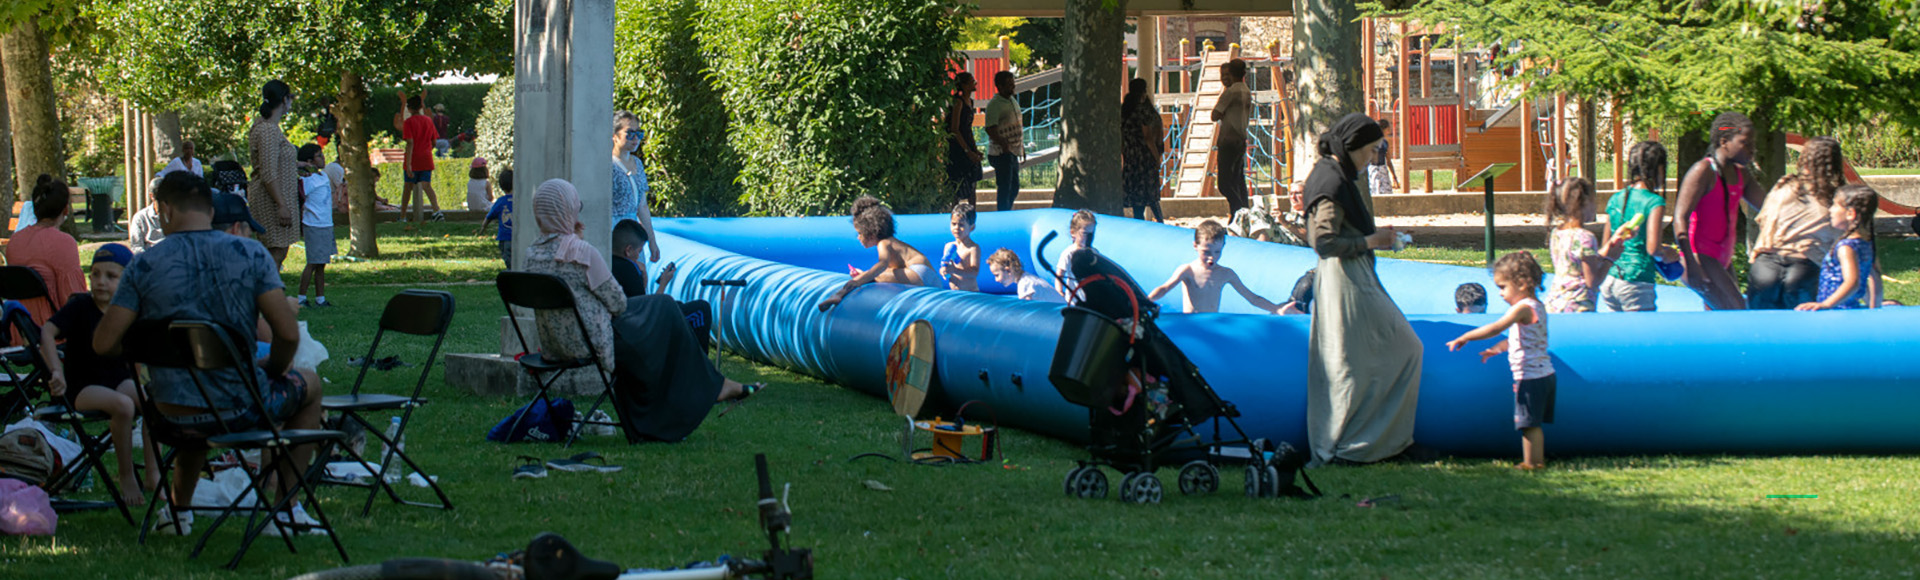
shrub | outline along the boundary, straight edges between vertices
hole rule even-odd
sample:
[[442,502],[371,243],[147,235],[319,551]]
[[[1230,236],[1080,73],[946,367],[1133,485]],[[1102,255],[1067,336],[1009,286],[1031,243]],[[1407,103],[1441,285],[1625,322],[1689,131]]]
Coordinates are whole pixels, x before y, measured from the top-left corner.
[[475,155],[489,159],[489,167],[494,171],[512,167],[514,147],[514,122],[515,98],[514,79],[510,76],[501,76],[485,95],[484,103],[476,123]]
[[718,89],[707,75],[708,63],[695,32],[695,20],[699,13],[699,0],[621,0],[618,12],[616,57],[615,107],[637,113],[649,135],[643,147],[650,180],[653,211],[666,215],[735,215],[740,213],[740,160],[728,140],[729,116]]
[[752,213],[791,215],[842,213],[855,197],[871,193],[904,212],[937,210],[949,201],[937,188],[944,180],[944,140],[938,122],[947,99],[946,67],[964,15],[944,0],[706,0],[698,22],[698,37],[709,62],[709,72],[732,116],[729,139],[742,164],[739,180]]

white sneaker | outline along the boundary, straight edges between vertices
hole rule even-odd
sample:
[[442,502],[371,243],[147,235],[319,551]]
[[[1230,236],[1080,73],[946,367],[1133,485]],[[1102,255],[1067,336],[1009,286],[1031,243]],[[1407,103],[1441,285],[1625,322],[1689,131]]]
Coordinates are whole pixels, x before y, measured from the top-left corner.
[[319,521],[309,516],[301,504],[295,503],[291,510],[291,517],[287,512],[276,513],[272,519],[263,530],[263,535],[275,537],[281,536],[284,530],[291,531],[295,535],[325,535]]
[[184,536],[192,534],[193,513],[191,511],[175,514],[170,506],[163,505],[158,507],[157,520],[154,531],[160,533]]

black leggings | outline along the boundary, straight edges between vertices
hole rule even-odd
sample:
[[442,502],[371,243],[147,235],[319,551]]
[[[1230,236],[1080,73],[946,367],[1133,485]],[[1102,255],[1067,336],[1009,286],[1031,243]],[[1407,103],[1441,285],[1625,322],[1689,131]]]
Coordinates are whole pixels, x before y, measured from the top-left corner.
[[1750,264],[1747,293],[1748,309],[1757,310],[1772,309],[1776,310],[1791,309],[1803,303],[1816,301],[1819,282],[1819,266],[1811,260],[1785,257],[1771,253],[1759,254]]

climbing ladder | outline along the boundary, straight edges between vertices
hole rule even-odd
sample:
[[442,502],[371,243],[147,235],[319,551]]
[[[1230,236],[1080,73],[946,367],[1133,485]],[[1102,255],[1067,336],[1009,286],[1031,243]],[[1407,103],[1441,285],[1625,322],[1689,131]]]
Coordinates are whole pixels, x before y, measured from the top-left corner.
[[[1174,188],[1176,197],[1197,197],[1215,195],[1216,140],[1217,136],[1216,125],[1209,114],[1224,90],[1221,75],[1221,65],[1235,57],[1232,51],[1210,51],[1204,54],[1202,76],[1194,92],[1194,102],[1184,137],[1186,139],[1183,156]],[[1246,154],[1242,151],[1231,154]]]

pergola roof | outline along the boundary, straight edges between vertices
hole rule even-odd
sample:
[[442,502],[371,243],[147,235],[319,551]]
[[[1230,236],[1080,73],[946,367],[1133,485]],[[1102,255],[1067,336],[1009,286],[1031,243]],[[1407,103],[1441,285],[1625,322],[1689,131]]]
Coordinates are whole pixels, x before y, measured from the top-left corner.
[[[1128,0],[1126,10],[1128,16],[1200,16],[1221,15],[1244,16],[1291,16],[1291,0]],[[985,17],[1064,17],[1067,0],[975,0],[979,8],[973,15]]]

